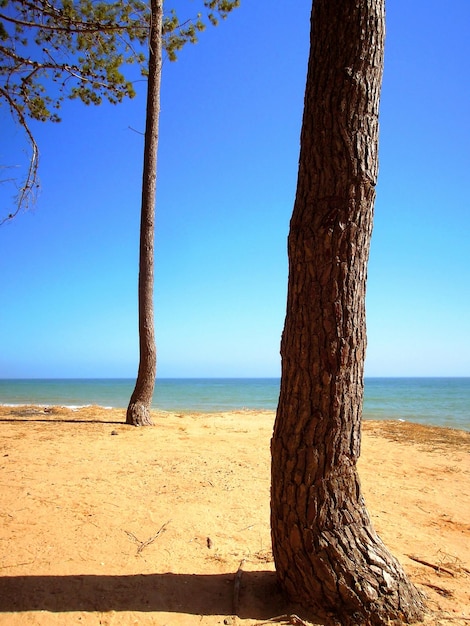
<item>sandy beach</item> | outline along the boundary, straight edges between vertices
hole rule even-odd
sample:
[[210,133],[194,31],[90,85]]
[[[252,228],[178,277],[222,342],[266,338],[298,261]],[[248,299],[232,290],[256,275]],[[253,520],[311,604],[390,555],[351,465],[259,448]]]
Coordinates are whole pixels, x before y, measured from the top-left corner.
[[[77,410],[35,407],[0,407],[0,626],[49,625],[158,626],[295,624],[294,614],[310,625],[299,609],[286,604],[277,587],[270,545],[269,510],[270,470],[269,444],[274,416],[272,412],[242,411],[212,414],[185,414],[154,412],[155,428],[137,429],[124,425],[124,411],[91,407]],[[427,598],[426,625],[470,624],[470,433],[401,423],[365,421],[360,471],[364,494],[377,531]]]

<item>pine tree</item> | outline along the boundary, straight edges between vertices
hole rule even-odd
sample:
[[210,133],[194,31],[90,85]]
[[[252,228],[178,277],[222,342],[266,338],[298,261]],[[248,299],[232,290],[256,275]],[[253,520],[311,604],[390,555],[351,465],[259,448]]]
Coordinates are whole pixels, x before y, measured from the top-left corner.
[[32,148],[28,173],[19,193],[15,207],[0,223],[10,220],[30,202],[38,183],[38,149],[28,120],[60,122],[58,113],[64,98],[79,98],[83,103],[99,105],[105,98],[114,105],[135,94],[132,82],[125,72],[127,66],[137,64],[148,81],[141,209],[138,300],[139,304],[139,365],[137,379],[127,410],[126,423],[137,426],[151,425],[150,408],[154,390],[156,373],[156,353],[153,304],[155,207],[162,54],[164,50],[170,60],[176,60],[178,51],[188,42],[194,43],[207,22],[217,26],[219,17],[224,18],[239,4],[239,0],[204,0],[205,20],[200,15],[181,24],[174,10],[165,16],[163,12],[163,0],[150,0],[150,4],[137,0],[110,2],[86,0],[0,0],[0,100],[7,103],[14,118],[25,131]]
[[286,318],[281,347],[282,363],[281,389],[272,442],[271,529],[276,570],[282,586],[291,598],[330,622],[343,626],[380,625],[413,621],[420,617],[423,607],[420,595],[375,532],[363,499],[356,465],[360,453],[363,376],[366,339],[365,316],[365,290],[377,171],[378,116],[384,49],[384,0],[314,0],[311,19],[311,44],[305,95],[297,189],[288,242],[289,276]]

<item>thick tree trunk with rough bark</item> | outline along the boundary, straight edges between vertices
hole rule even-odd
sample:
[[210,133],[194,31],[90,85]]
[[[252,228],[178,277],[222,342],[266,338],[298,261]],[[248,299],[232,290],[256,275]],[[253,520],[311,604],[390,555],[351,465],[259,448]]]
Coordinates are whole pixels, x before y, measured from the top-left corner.
[[156,349],[154,327],[153,287],[154,283],[154,247],[157,159],[160,101],[160,90],[162,59],[162,28],[163,0],[151,0],[151,22],[149,41],[149,65],[143,175],[140,239],[139,276],[138,294],[139,306],[139,342],[140,356],[138,374],[135,387],[127,410],[126,423],[137,426],[152,425],[150,410],[155,385],[156,369]]
[[311,21],[311,45],[304,108],[297,191],[289,236],[289,277],[287,311],[281,347],[282,363],[281,390],[272,443],[272,493],[271,516],[273,551],[279,580],[290,598],[329,620],[343,625],[388,624],[389,620],[410,621],[419,617],[423,609],[421,596],[406,577],[399,563],[388,551],[374,531],[362,496],[356,465],[360,452],[363,376],[366,339],[365,314],[365,287],[377,173],[378,111],[383,64],[384,0],[314,0]]

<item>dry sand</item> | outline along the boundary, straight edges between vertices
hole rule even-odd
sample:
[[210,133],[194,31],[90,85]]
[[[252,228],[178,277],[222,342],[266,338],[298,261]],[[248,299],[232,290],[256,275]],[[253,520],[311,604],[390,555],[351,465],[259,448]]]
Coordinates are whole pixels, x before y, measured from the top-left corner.
[[[294,607],[287,606],[277,588],[270,546],[269,513],[269,444],[274,416],[272,412],[241,411],[222,414],[154,413],[155,428],[136,429],[123,424],[125,411],[93,407],[75,411],[59,408],[48,411],[38,407],[0,407],[0,570],[0,626],[47,625],[159,626],[295,624],[292,614],[303,615]],[[470,624],[470,433],[391,422],[365,422],[360,472],[367,504],[378,532],[400,561],[413,581],[426,594],[429,609],[426,624]]]

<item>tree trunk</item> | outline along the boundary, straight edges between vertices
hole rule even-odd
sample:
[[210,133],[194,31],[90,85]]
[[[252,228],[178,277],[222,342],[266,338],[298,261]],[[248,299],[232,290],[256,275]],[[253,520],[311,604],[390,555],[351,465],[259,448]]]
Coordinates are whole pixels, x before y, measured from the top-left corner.
[[384,0],[314,0],[311,19],[311,45],[304,108],[297,190],[289,237],[289,277],[286,321],[281,345],[282,367],[281,389],[272,443],[272,487],[271,518],[273,549],[278,577],[289,598],[330,621],[339,620],[340,625],[389,624],[389,620],[408,621],[419,618],[423,609],[421,597],[374,531],[362,496],[356,466],[360,451],[364,359],[366,342],[365,315],[365,287],[377,173],[378,112],[383,63]]
[[149,67],[144,154],[140,235],[139,278],[138,292],[139,308],[139,342],[140,356],[138,374],[135,387],[127,410],[126,423],[137,426],[152,425],[150,410],[155,385],[156,369],[156,349],[154,327],[153,287],[154,283],[154,247],[157,159],[160,101],[160,88],[162,61],[162,28],[163,0],[151,0],[151,20],[149,42]]

